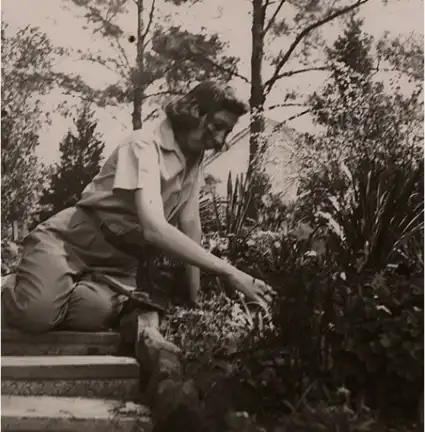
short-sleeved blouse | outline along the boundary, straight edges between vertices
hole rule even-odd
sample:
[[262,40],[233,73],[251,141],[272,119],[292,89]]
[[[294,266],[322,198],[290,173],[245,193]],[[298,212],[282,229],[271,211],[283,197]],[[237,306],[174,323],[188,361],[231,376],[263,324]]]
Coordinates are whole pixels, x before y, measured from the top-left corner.
[[133,192],[138,189],[150,187],[158,178],[158,171],[161,184],[161,193],[165,217],[170,223],[175,223],[179,212],[188,201],[192,194],[198,194],[201,186],[204,182],[201,156],[191,167],[187,167],[186,159],[174,137],[170,122],[166,117],[153,126],[133,132],[126,140],[115,149],[103,166],[99,173],[85,189],[76,207],[90,207],[101,217],[114,232],[121,233],[130,231],[139,226]]
[[[115,149],[105,162],[98,174],[85,189],[75,208],[65,210],[52,217],[38,227],[37,230],[46,230],[56,233],[59,239],[64,245],[74,267],[86,266],[114,274],[121,273],[129,275],[132,280],[141,257],[130,252],[128,246],[144,246],[143,231],[138,219],[134,192],[139,189],[148,188],[159,179],[165,219],[177,227],[180,213],[187,203],[195,203],[194,194],[198,195],[203,181],[202,156],[189,167],[176,141],[169,121],[164,117],[156,126],[135,131]],[[105,228],[114,239],[119,239],[120,245],[125,244],[125,248],[120,247],[105,236]],[[103,229],[98,224],[99,219],[102,223]]]

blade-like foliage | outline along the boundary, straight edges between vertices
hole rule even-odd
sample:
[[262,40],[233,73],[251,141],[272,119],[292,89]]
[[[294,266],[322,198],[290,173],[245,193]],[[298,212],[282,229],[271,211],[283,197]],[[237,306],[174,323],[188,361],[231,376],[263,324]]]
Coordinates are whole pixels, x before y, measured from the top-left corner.
[[374,161],[363,160],[361,165],[350,169],[345,165],[341,166],[341,174],[345,172],[346,186],[345,194],[325,196],[318,214],[320,220],[325,222],[327,227],[333,234],[334,245],[346,264],[357,272],[361,272],[365,270],[379,270],[385,268],[408,243],[423,231],[423,216],[424,211],[423,190],[423,161],[415,165],[407,163],[398,165],[385,166]]
[[[214,211],[216,222],[220,235],[232,238],[236,238],[240,236],[243,229],[248,221],[248,211],[252,196],[252,184],[243,174],[236,176],[234,184],[231,172],[229,172],[227,183],[227,195],[225,201],[214,192],[212,196],[212,204]],[[224,207],[223,211],[220,210]]]

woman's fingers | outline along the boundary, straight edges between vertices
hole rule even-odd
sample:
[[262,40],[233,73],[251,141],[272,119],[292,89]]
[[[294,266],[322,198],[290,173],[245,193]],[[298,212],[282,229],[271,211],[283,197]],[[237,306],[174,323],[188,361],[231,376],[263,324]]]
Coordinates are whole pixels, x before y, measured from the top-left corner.
[[262,308],[266,310],[267,308],[267,302],[264,300],[265,299],[259,296],[257,296],[256,303],[258,303]]
[[267,294],[264,295],[264,300],[269,304],[273,301],[273,297],[271,295]]
[[267,303],[271,303],[273,299],[273,295],[275,295],[275,293],[272,288],[263,281],[255,279],[253,280],[254,290],[255,294],[260,297]]

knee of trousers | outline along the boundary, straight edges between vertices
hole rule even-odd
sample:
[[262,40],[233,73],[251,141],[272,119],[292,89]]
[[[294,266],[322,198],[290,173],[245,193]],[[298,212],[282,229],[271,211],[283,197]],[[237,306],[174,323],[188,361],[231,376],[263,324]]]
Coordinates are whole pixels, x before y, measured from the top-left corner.
[[19,287],[6,287],[2,293],[2,312],[5,316],[5,320],[7,324],[15,328],[28,333],[37,334],[44,333],[50,331],[62,321],[66,313],[66,305],[57,305],[54,300],[47,295],[31,295],[30,291],[20,290]]
[[122,308],[123,299],[118,296],[106,286],[84,280],[76,285],[69,299],[66,317],[64,321],[64,326],[77,331],[100,331],[106,329],[120,313]]

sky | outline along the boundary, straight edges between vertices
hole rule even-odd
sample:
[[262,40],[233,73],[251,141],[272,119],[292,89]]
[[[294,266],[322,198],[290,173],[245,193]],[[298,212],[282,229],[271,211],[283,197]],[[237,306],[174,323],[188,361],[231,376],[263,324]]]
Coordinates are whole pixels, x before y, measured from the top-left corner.
[[[3,20],[15,29],[29,25],[38,27],[47,34],[55,45],[66,47],[76,51],[98,51],[105,55],[114,53],[103,38],[93,35],[90,29],[85,29],[85,19],[68,0],[2,0],[1,5]],[[172,16],[173,24],[182,24],[188,31],[199,32],[204,27],[217,32],[222,40],[228,42],[227,54],[240,57],[239,72],[249,77],[250,51],[250,0],[205,0],[189,8],[169,6],[165,12]],[[389,0],[387,7],[379,0],[373,0],[362,7],[360,15],[365,18],[364,27],[365,31],[378,38],[388,31],[392,36],[405,35],[415,32],[423,35],[423,21],[424,17],[422,0]],[[66,118],[54,111],[57,104],[65,98],[60,91],[53,91],[44,100],[45,109],[52,113],[52,124],[41,131],[38,153],[45,163],[51,163],[57,160],[59,155],[58,147],[61,139],[72,126],[72,120]],[[131,124],[131,106],[97,109],[98,129],[106,144],[105,155],[109,154],[127,132]],[[77,55],[62,58],[56,68],[80,74],[88,84],[99,88],[115,81],[117,77],[100,66],[78,60]],[[278,104],[286,90],[297,89],[305,93],[311,93],[323,83],[326,76],[318,71],[282,81],[274,90],[269,99],[268,104]],[[131,34],[136,25],[134,13],[120,16],[120,23],[127,34]],[[299,108],[286,108],[268,113],[271,118],[282,121],[299,111]],[[299,131],[307,131],[312,129],[311,121],[305,116],[291,122],[289,125]],[[334,23],[324,27],[324,37],[331,42],[341,31],[341,26]],[[249,86],[237,79],[233,83],[242,97],[249,98]],[[275,52],[290,40],[281,40],[272,44],[268,44],[268,51]],[[135,47],[124,41],[124,47],[131,57]],[[264,69],[264,77],[270,76],[271,70],[267,65]],[[282,8],[282,14],[290,12]],[[148,7],[151,0],[146,0]]]

